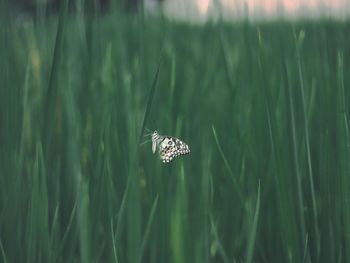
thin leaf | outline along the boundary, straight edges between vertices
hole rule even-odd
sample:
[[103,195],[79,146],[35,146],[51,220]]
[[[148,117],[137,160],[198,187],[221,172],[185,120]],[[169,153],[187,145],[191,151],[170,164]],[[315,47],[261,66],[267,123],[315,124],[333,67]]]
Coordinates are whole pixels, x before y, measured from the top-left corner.
[[139,261],[140,263],[143,262],[142,260],[145,249],[148,239],[150,231],[154,216],[157,207],[158,201],[158,194],[153,203],[149,218],[146,228],[144,236],[141,247]]
[[250,235],[248,242],[248,247],[247,251],[246,262],[248,263],[252,262],[253,257],[257,230],[259,216],[260,210],[260,180],[259,182],[258,191],[256,204],[253,222]]
[[6,254],[4,250],[3,245],[1,238],[0,239],[0,247],[3,260],[4,263],[5,263],[9,262],[7,260]]
[[150,92],[148,98],[144,115],[141,128],[139,139],[139,144],[140,144],[142,139],[145,127],[148,117],[151,107],[157,84],[158,77],[160,69],[161,62],[162,56],[162,52],[161,50],[160,57],[158,63],[157,69],[154,77]]
[[219,152],[230,175],[230,179],[231,178],[236,189],[236,191],[241,202],[242,205],[243,203],[243,199],[241,191],[239,185],[230,165],[223,151],[218,139],[215,128],[216,127],[212,126],[212,129],[215,141],[218,148]]
[[116,248],[115,238],[114,229],[113,223],[113,219],[111,217],[111,235],[112,241],[113,253],[115,262],[117,263],[119,262],[118,259]]
[[53,119],[54,119],[52,115],[55,111],[57,96],[58,88],[57,84],[58,76],[58,70],[59,64],[61,60],[64,38],[64,31],[68,13],[68,8],[69,0],[64,0],[61,7],[60,12],[55,42],[54,51],[51,68],[49,79],[48,87],[45,98],[44,114],[43,125],[43,135],[44,137],[42,141],[45,143],[45,155],[49,150],[49,145],[50,147],[53,125]]

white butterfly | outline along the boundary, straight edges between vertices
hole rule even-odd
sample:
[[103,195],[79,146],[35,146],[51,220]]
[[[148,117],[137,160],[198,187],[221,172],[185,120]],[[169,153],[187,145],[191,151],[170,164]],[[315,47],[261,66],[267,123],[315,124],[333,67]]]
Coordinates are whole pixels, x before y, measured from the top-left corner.
[[155,153],[157,146],[159,149],[160,157],[163,163],[168,163],[172,161],[175,157],[182,155],[189,154],[190,152],[189,146],[180,140],[176,138],[169,136],[164,136],[160,135],[157,131],[154,131],[152,135],[152,152]]

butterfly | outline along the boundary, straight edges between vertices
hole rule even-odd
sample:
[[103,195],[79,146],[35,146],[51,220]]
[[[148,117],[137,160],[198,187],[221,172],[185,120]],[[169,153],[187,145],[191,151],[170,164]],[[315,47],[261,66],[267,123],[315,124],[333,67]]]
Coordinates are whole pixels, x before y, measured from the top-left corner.
[[172,161],[175,157],[182,155],[189,154],[190,152],[189,146],[185,143],[178,139],[174,137],[161,135],[156,131],[155,130],[152,134],[152,152],[155,153],[157,146],[159,149],[160,157],[163,163],[168,163]]

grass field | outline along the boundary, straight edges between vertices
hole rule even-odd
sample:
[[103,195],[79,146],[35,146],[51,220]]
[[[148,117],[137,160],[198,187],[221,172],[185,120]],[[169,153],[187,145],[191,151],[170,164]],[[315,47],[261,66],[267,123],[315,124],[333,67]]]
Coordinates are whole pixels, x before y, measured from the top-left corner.
[[[350,48],[349,23],[327,21],[290,23],[281,21],[253,24],[242,22],[230,25],[223,23],[199,25],[171,22],[161,18],[130,17],[118,15],[88,17],[81,14],[68,14],[64,8],[59,17],[18,24],[6,11],[1,13],[0,40],[0,262],[194,262],[350,262],[350,151],[349,118]],[[151,143],[140,144],[151,138],[143,127],[180,138],[189,144],[192,153],[165,165],[151,151]]]

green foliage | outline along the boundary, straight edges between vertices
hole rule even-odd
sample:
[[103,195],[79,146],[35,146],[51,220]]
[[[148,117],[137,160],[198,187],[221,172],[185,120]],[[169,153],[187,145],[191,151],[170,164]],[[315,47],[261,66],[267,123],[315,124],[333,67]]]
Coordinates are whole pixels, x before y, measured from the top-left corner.
[[[114,16],[99,17],[69,16],[63,8],[57,20],[53,18],[44,21],[19,23],[3,17],[0,27],[0,191],[0,257],[2,262],[301,262],[344,262],[350,260],[350,197],[349,74],[350,39],[347,33],[350,24],[330,21],[289,23],[283,21],[255,24],[245,23],[195,26],[151,18]],[[147,138],[145,128],[179,137],[189,144],[192,153],[165,165],[152,153],[150,144],[139,144]]]

